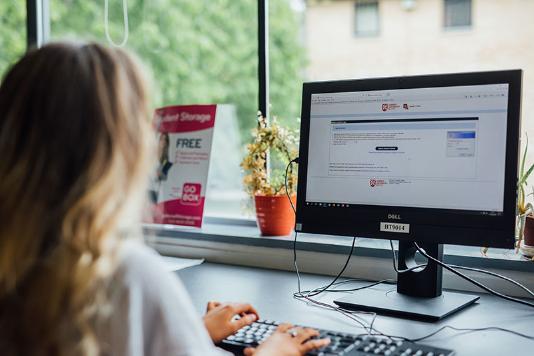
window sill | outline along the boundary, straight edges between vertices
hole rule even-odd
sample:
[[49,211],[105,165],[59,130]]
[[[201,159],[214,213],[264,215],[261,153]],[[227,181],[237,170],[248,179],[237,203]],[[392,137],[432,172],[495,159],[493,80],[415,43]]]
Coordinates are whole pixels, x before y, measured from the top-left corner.
[[[183,227],[171,225],[144,224],[144,230],[146,235],[154,237],[154,243],[162,242],[168,244],[183,239],[260,247],[288,249],[293,249],[294,236],[261,236],[255,222],[251,220],[208,218],[208,222],[200,229]],[[506,270],[510,270],[534,272],[534,263],[520,254],[512,250],[490,248],[486,256],[482,255],[481,248],[475,247],[445,245],[445,255],[444,259],[447,263],[479,268],[496,268]],[[297,250],[338,254],[347,254],[347,250],[351,245],[352,237],[325,235],[318,235],[299,233],[297,240]],[[357,256],[374,257],[391,259],[391,254],[389,241],[367,238],[357,238],[353,255]]]

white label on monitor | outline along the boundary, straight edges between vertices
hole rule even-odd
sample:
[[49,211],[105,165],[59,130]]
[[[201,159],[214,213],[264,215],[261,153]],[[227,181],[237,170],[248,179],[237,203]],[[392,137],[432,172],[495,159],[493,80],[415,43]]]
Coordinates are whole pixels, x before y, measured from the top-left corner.
[[409,233],[410,225],[408,224],[395,223],[385,222],[381,222],[380,225],[380,231],[384,232],[403,233]]

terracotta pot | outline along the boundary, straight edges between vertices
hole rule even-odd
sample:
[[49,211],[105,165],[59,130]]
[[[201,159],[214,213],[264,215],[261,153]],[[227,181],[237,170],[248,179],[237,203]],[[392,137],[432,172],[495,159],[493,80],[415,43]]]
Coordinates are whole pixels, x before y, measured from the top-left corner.
[[529,246],[534,247],[534,216],[532,215],[528,215],[525,220],[524,233],[524,237],[523,244]]
[[[255,202],[257,221],[262,236],[286,236],[290,234],[294,227],[295,223],[295,215],[292,209],[289,201],[286,195],[271,196],[261,195],[255,195]],[[296,201],[294,194],[291,199],[294,205]]]

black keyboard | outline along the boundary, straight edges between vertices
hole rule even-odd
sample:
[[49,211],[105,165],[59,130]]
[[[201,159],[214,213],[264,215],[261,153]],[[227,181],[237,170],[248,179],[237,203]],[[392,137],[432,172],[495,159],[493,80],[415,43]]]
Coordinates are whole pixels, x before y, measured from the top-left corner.
[[[382,336],[357,335],[325,330],[318,330],[320,334],[319,338],[330,338],[331,342],[328,346],[308,353],[307,355],[320,356],[340,355],[349,356],[377,355],[394,356],[449,356],[455,353],[451,350],[443,349],[412,342],[395,340]],[[256,347],[274,332],[280,323],[269,320],[259,320],[252,324],[241,329],[236,333],[223,340],[219,346],[237,355],[241,355],[244,348],[249,347]]]

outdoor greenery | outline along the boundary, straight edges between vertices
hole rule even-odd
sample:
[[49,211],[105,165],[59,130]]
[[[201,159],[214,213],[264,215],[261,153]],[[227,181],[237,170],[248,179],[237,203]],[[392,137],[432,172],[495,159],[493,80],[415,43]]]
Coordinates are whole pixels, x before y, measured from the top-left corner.
[[[152,98],[154,106],[199,103],[228,103],[236,105],[242,140],[249,141],[251,130],[256,123],[258,82],[257,77],[257,2],[253,0],[128,0],[130,34],[126,47],[137,53],[153,76]],[[285,124],[295,127],[300,108],[301,69],[304,64],[303,51],[299,42],[300,18],[291,8],[287,0],[270,1],[270,52],[272,64],[271,83],[272,106],[280,116],[286,118]],[[88,0],[50,0],[51,33],[52,39],[87,39],[106,42],[104,26],[104,1]],[[0,4],[0,73],[4,73],[9,64],[16,60],[24,51],[26,42],[25,0],[2,0]],[[122,0],[109,0],[110,5],[109,22],[110,34],[115,43],[120,43],[123,37]]]
[[23,54],[26,48],[26,5],[25,1],[17,0],[2,0],[0,3],[0,77],[3,77],[7,68]]

